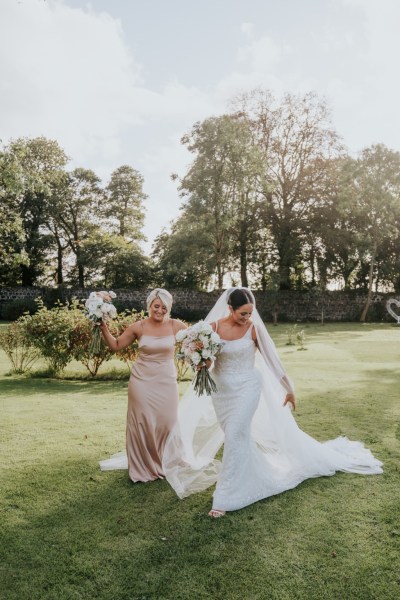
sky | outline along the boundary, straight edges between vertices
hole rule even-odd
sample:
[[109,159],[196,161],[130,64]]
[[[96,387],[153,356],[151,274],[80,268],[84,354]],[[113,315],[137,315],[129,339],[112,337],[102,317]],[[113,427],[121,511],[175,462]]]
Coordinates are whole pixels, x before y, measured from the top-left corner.
[[69,168],[81,167],[93,169],[106,185],[113,170],[125,163],[139,170],[144,177],[146,195],[145,250],[149,252],[154,238],[178,216],[181,200],[170,173],[184,174],[193,158],[179,140],[196,122],[228,111],[230,100],[240,92],[259,87],[271,90],[274,94],[315,92],[327,100],[332,112],[332,121],[350,153],[355,154],[364,147],[378,142],[400,151],[400,82],[398,64],[400,53],[400,1],[394,0],[194,0],[0,0],[0,138],[3,144],[18,137],[44,136],[58,141],[71,159]]

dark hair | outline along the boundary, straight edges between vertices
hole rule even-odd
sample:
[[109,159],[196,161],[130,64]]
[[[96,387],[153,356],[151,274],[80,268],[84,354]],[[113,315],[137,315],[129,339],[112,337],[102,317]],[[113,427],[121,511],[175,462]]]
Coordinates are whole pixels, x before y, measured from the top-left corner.
[[252,294],[247,289],[239,288],[233,290],[229,295],[227,303],[235,310],[246,304],[253,304],[254,300]]

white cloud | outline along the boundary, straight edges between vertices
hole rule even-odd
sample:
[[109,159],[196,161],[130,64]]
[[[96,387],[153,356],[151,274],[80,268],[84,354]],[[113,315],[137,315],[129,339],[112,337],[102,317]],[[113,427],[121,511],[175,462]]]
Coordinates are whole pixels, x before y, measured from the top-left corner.
[[16,2],[12,0],[6,0],[1,4],[0,35],[2,50],[0,56],[1,85],[0,102],[1,114],[7,117],[1,124],[2,134],[5,139],[22,135],[33,136],[42,134],[59,139],[74,157],[77,149],[82,160],[91,155],[95,149],[101,154],[118,152],[118,135],[122,126],[138,120],[130,110],[130,104],[133,99],[134,85],[140,82],[140,67],[126,48],[119,22],[104,13],[96,13],[71,8],[61,2]]
[[[219,78],[212,86],[187,85],[184,71],[172,78],[159,79],[155,90],[146,86],[146,53],[142,54],[140,62],[133,50],[135,39],[127,39],[123,22],[94,8],[73,8],[67,4],[68,0],[0,0],[0,129],[3,142],[12,137],[44,135],[58,140],[76,164],[93,169],[106,180],[112,170],[122,164],[131,164],[144,174],[146,191],[149,195],[146,232],[151,240],[177,213],[181,201],[169,176],[172,171],[183,174],[191,158],[179,141],[182,134],[190,129],[194,122],[226,111],[230,99],[241,91],[261,86],[271,89],[274,93],[315,91],[327,97],[334,110],[334,122],[353,151],[378,140],[400,148],[400,131],[395,127],[400,99],[397,65],[400,43],[397,28],[400,18],[400,3],[393,0],[337,0],[327,3],[311,26],[306,15],[298,14],[295,27],[277,29],[272,12],[267,25],[257,21],[249,10],[249,21],[236,23],[237,41],[230,67]],[[155,37],[152,52],[168,52],[168,48],[158,45]],[[218,62],[218,48],[214,50]]]

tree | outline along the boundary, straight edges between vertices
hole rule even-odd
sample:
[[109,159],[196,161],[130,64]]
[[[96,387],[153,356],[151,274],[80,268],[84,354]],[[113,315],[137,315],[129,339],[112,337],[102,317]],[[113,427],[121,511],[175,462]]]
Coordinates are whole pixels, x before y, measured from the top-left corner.
[[329,186],[330,160],[341,153],[341,148],[338,137],[329,120],[329,113],[326,103],[311,93],[300,96],[288,94],[278,103],[269,91],[256,90],[238,98],[234,104],[235,108],[246,114],[252,126],[257,144],[263,153],[264,161],[264,180],[266,184],[262,188],[266,209],[267,222],[274,240],[279,258],[279,289],[292,289],[295,271],[302,268],[302,237],[305,233],[304,224],[310,219],[312,210],[316,205],[322,206],[326,200],[326,191]]
[[[209,242],[208,255],[215,263],[218,287],[222,289],[224,276],[238,258],[240,264],[242,284],[248,285],[247,275],[249,246],[257,231],[258,189],[261,169],[261,156],[253,141],[253,135],[246,118],[240,113],[211,118],[195,124],[190,133],[182,138],[182,143],[196,156],[186,175],[180,181],[180,190],[183,197],[187,198],[184,204],[185,218],[183,222],[187,225],[192,220],[202,224],[203,231],[207,231],[207,238]],[[192,245],[194,254],[198,253],[195,247],[199,239],[193,236]]]
[[152,257],[156,264],[154,276],[157,284],[169,288],[181,288],[201,290],[206,288],[215,269],[214,259],[210,249],[212,239],[208,230],[206,221],[202,219],[194,219],[184,211],[172,225],[171,234],[164,230],[156,239],[153,246]]
[[69,248],[75,256],[78,285],[83,288],[85,287],[85,261],[82,249],[83,245],[88,238],[100,232],[100,221],[101,203],[104,198],[104,193],[99,184],[100,180],[92,170],[77,168],[66,176],[57,188],[57,194],[53,197],[50,228],[53,232],[57,231],[59,236],[63,235]]
[[145,288],[152,282],[153,272],[151,261],[144,255],[141,249],[136,243],[127,241],[125,237],[96,232],[96,234],[84,240],[81,246],[81,260],[84,267],[86,280],[93,285],[101,285],[108,289],[115,288]]
[[21,282],[21,265],[29,265],[29,260],[24,248],[24,243],[25,239],[22,221],[18,211],[18,204],[16,198],[22,186],[19,174],[18,167],[15,163],[13,156],[8,153],[0,153],[0,285],[14,285]]
[[107,219],[111,219],[113,224],[110,229],[110,233],[121,236],[126,239],[138,241],[144,239],[142,229],[144,222],[144,213],[143,202],[147,197],[143,190],[143,177],[137,170],[127,165],[123,165],[115,170],[111,175],[110,181],[106,189],[107,193],[107,201],[103,213]]
[[8,199],[12,201],[15,207],[15,211],[19,216],[23,234],[18,237],[22,245],[22,252],[28,259],[21,262],[21,284],[29,286],[33,285],[44,271],[49,243],[49,237],[45,227],[49,214],[53,192],[55,188],[64,176],[64,168],[68,159],[65,153],[56,141],[50,140],[42,137],[32,139],[20,138],[12,142],[5,148],[3,159],[8,165],[8,172],[3,182],[7,190],[6,195]]
[[363,223],[364,259],[369,265],[368,282],[368,293],[366,302],[361,315],[361,322],[365,321],[372,297],[373,283],[377,257],[389,236],[399,236],[398,223],[398,215],[400,199],[400,153],[392,150],[381,143],[364,149],[361,153],[357,163],[359,168],[355,175],[355,180],[358,191],[358,209]]

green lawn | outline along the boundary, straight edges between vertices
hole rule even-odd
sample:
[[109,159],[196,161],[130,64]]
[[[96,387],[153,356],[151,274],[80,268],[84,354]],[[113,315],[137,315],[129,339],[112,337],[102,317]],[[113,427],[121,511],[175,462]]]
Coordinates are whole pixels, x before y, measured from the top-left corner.
[[0,598],[7,600],[149,600],[232,600],[342,600],[399,599],[400,591],[400,327],[389,325],[330,324],[305,326],[308,350],[299,352],[294,346],[285,346],[287,326],[270,327],[284,362],[295,383],[299,402],[296,420],[309,433],[322,441],[343,434],[352,439],[363,440],[384,463],[384,475],[366,477],[346,474],[306,481],[297,488],[214,521],[206,517],[211,501],[212,489],[180,502],[164,480],[148,484],[130,484],[126,472],[99,472],[98,461],[124,447],[126,381],[79,381],[7,376],[9,368],[5,355],[0,354],[1,450],[1,559]]

